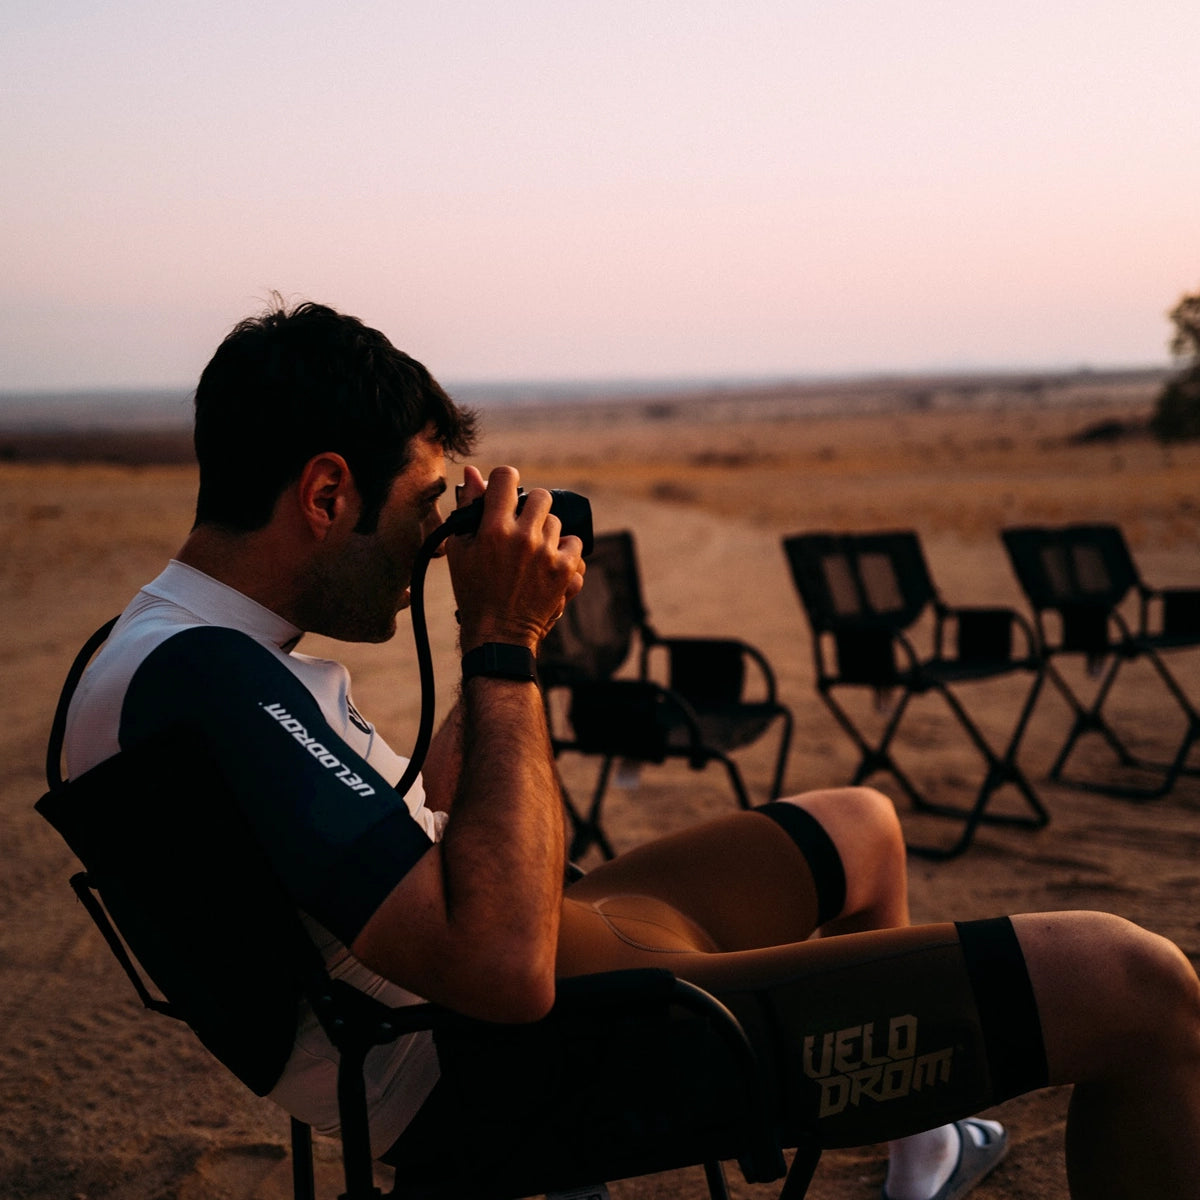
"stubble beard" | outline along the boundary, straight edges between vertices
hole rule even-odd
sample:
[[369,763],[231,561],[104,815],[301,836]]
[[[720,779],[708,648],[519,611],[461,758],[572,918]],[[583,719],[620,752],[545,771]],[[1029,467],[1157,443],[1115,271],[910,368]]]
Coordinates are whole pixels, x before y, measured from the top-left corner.
[[372,547],[364,546],[361,550],[347,554],[337,562],[314,569],[308,577],[303,609],[309,619],[300,625],[304,629],[346,642],[378,644],[390,640],[397,632],[397,613],[410,604],[410,590],[407,584],[397,592],[394,571],[389,571],[387,562]]

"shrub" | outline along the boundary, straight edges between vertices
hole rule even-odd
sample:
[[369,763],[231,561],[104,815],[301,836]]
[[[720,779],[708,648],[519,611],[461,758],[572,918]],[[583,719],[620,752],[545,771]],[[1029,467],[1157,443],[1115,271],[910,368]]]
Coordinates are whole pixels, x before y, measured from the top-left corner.
[[1150,429],[1163,442],[1200,439],[1200,293],[1183,296],[1169,315],[1175,329],[1170,345],[1173,355],[1185,361],[1182,370],[1165,385],[1150,421]]

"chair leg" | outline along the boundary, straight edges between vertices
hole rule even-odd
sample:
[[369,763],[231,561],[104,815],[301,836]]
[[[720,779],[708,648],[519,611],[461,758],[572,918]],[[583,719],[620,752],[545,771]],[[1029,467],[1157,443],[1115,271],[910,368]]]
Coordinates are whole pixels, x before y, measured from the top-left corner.
[[1166,795],[1173,787],[1180,774],[1194,774],[1186,765],[1186,759],[1192,747],[1200,737],[1200,717],[1189,711],[1188,722],[1188,729],[1178,748],[1175,756],[1171,763],[1166,767],[1164,776],[1158,788],[1148,791],[1140,796],[1134,796],[1133,799],[1155,799],[1162,795]]
[[[1048,822],[1050,816],[1015,761],[1020,740],[1039,693],[1042,682],[1038,677],[1031,688],[1003,755],[996,753],[953,692],[947,687],[939,687],[938,690],[985,761],[986,774],[979,791],[976,804],[970,813],[989,823],[1022,827],[1043,828]],[[983,814],[982,806],[994,791],[1008,782],[1017,787],[1033,811],[1032,817],[1004,814]],[[951,816],[968,815],[965,809],[938,805],[930,809]]]
[[708,1161],[703,1164],[708,1189],[711,1200],[730,1200],[730,1195],[724,1170],[723,1165],[720,1161]]
[[[571,839],[567,857],[573,861],[581,859],[592,845],[596,845],[607,860],[615,857],[615,852],[599,823],[599,801],[594,797],[589,814],[585,817],[579,811],[560,777],[558,782],[562,798],[571,826]],[[602,768],[606,781],[608,768]],[[600,788],[599,795],[602,799],[604,789]]]
[[[1029,788],[1023,776],[1015,777],[1007,770],[994,766],[989,768],[972,807],[968,811],[947,806],[929,806],[929,810],[941,815],[965,818],[964,826],[957,840],[947,847],[939,847],[908,842],[907,851],[914,856],[941,861],[956,858],[969,848],[980,824],[1004,824],[1028,828],[1042,828],[1050,821],[1048,812]],[[985,811],[992,794],[1002,785],[1009,782],[1018,786],[1034,811],[1034,815],[1027,817],[1005,814],[990,814]]]
[[[1073,710],[1075,718],[1071,731],[1049,772],[1051,778],[1100,794],[1137,802],[1153,801],[1168,794],[1181,774],[1195,774],[1195,770],[1185,764],[1192,746],[1200,739],[1200,714],[1153,649],[1135,648],[1118,654],[1104,677],[1090,706],[1084,707],[1057,672],[1052,672],[1052,678]],[[1125,659],[1146,658],[1180,709],[1187,723],[1187,729],[1170,763],[1154,762],[1128,751],[1101,714],[1101,709],[1110,691],[1119,669]],[[1154,786],[1140,787],[1094,782],[1080,782],[1060,779],[1068,756],[1081,735],[1087,732],[1099,732],[1117,755],[1120,765],[1160,774],[1160,781]]]
[[[973,804],[969,809],[949,805],[925,804],[926,810],[941,815],[966,819],[958,841],[945,848],[909,844],[909,852],[920,857],[942,860],[957,857],[969,847],[980,823],[1036,829],[1044,828],[1049,822],[1049,813],[1016,762],[1018,747],[1042,687],[1043,675],[1039,671],[1031,686],[1003,754],[998,756],[949,687],[939,686],[938,690],[984,759],[986,771]],[[986,808],[992,794],[1007,783],[1018,789],[1031,811],[1030,815],[987,813]]]
[[860,761],[850,781],[851,786],[859,786],[874,774],[882,772],[889,774],[897,781],[915,808],[925,808],[929,803],[890,755],[890,745],[911,696],[906,692],[897,705],[877,744],[873,746],[862,736],[841,707],[825,687],[819,693],[839,724],[854,743],[860,754]]
[[1135,767],[1141,765],[1138,759],[1124,744],[1102,715],[1101,709],[1114,682],[1122,660],[1118,656],[1113,661],[1104,676],[1090,705],[1085,707],[1061,675],[1051,664],[1047,668],[1047,674],[1074,713],[1072,726],[1048,773],[1050,779],[1059,780],[1066,763],[1078,740],[1086,733],[1095,732],[1102,736],[1123,767]]
[[780,1193],[779,1200],[802,1200],[809,1188],[821,1156],[821,1146],[814,1137],[801,1142],[797,1148]]
[[1172,789],[1179,776],[1183,774],[1195,774],[1195,770],[1186,766],[1186,760],[1193,746],[1200,738],[1200,719],[1189,717],[1189,726],[1170,764],[1152,764],[1141,762],[1137,764],[1140,768],[1162,773],[1160,781],[1153,786],[1142,788],[1097,782],[1075,783],[1063,781],[1098,794],[1140,803],[1149,802],[1165,797]]
[[[592,845],[596,845],[606,859],[615,858],[615,851],[602,828],[600,818],[602,802],[606,793],[614,762],[613,756],[606,756],[602,762],[588,812],[586,816],[581,816],[572,804],[568,804],[568,813],[572,820],[573,830],[568,856],[573,861],[581,859]],[[563,788],[564,800],[566,794]]]
[[[861,753],[860,763],[851,781],[852,785],[860,785],[876,772],[887,772],[898,782],[916,811],[966,820],[959,839],[947,848],[910,844],[907,849],[915,856],[941,860],[956,857],[969,846],[980,823],[1011,825],[1035,829],[1044,827],[1049,822],[1049,814],[1016,762],[1017,750],[1043,684],[1043,675],[1039,671],[1027,695],[1003,756],[997,755],[948,687],[937,688],[985,761],[985,775],[971,807],[937,804],[925,797],[900,768],[890,753],[890,746],[913,692],[906,692],[897,704],[875,746],[867,742],[825,687],[820,690],[823,700]],[[1016,786],[1033,812],[1028,816],[986,813],[986,806],[993,792],[1007,782]]]
[[374,1185],[374,1168],[369,1137],[369,1120],[363,1071],[366,1056],[370,1046],[357,1040],[339,1045],[340,1056],[337,1084],[341,1129],[343,1167],[346,1189],[340,1200],[381,1200],[382,1192]]
[[294,1200],[315,1200],[315,1186],[312,1150],[312,1139],[311,1126],[292,1117],[291,1122],[291,1150]]
[[794,725],[793,718],[789,710],[785,709],[780,712],[782,726],[781,739],[770,793],[769,800],[775,800],[779,798],[782,791],[787,759],[790,748]]
[[718,756],[725,768],[739,806],[743,810],[748,810],[752,807],[750,798],[739,768],[729,756],[723,754]]
[[1190,749],[1200,736],[1200,715],[1159,656],[1153,649],[1145,649],[1139,652],[1146,657],[1185,716],[1187,723],[1187,729],[1172,761],[1164,767],[1160,767],[1164,772],[1164,778],[1159,788],[1153,793],[1147,793],[1145,798],[1155,798],[1161,794],[1165,795],[1172,787],[1180,774],[1195,772],[1187,768],[1186,761]]

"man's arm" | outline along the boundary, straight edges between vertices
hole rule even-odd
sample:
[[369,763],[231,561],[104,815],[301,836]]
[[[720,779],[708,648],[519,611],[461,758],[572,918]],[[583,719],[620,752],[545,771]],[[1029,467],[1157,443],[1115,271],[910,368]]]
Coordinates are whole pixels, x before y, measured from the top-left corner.
[[564,837],[561,801],[552,768],[540,697],[534,684],[476,677],[465,685],[467,741],[460,785],[443,841],[433,846],[405,876],[355,939],[352,950],[367,965],[423,996],[473,1015],[500,1021],[536,1020],[553,1002],[554,957],[561,901]]
[[[564,848],[563,814],[540,692],[535,683],[476,676],[465,682],[461,707],[461,768],[445,839],[430,849],[401,880],[355,938],[351,950],[376,971],[423,996],[471,1015],[499,1021],[534,1020],[548,1011],[554,997],[554,961],[560,911]],[[519,518],[515,514],[517,474],[508,467],[492,472],[478,534],[455,540],[448,553],[462,622],[462,651],[493,641],[535,650],[565,602],[582,584],[581,544],[574,538],[559,539],[560,523],[549,512],[549,493],[532,491]],[[482,479],[469,472],[464,504],[482,490]]]
[[463,702],[458,700],[432,739],[422,767],[421,774],[425,792],[426,805],[433,810],[449,812],[460,782],[463,758]]

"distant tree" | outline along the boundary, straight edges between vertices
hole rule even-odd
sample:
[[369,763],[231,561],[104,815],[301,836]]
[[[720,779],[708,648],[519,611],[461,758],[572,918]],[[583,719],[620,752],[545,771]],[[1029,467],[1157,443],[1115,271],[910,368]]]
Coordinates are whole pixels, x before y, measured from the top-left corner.
[[1163,442],[1200,439],[1200,292],[1183,296],[1169,315],[1175,330],[1170,343],[1172,354],[1183,363],[1182,370],[1165,385],[1150,421],[1151,430]]

